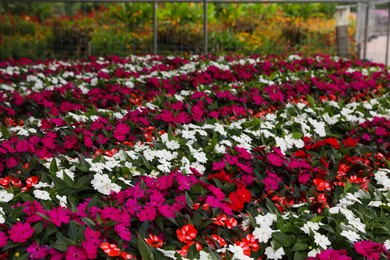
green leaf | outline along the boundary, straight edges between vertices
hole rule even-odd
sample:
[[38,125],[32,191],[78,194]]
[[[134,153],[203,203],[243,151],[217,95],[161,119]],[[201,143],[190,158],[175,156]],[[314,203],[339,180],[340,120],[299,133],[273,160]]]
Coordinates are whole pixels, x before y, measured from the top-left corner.
[[139,228],[139,234],[144,237],[147,237],[148,233],[149,225],[149,221],[144,221],[146,222],[143,222]]
[[144,260],[154,260],[153,254],[152,253],[149,247],[142,236],[140,234],[138,237],[138,248],[141,255],[141,258]]
[[14,254],[12,259],[19,260],[25,260],[29,259],[29,254],[27,253],[22,253],[22,254],[19,252],[15,252],[15,254]]
[[343,193],[346,194],[349,189],[352,188],[352,184],[348,181],[347,181],[344,187],[344,189]]
[[76,224],[72,219],[69,224],[68,237],[74,241],[77,241],[78,235],[78,230],[76,226]]
[[310,222],[315,222],[316,223],[321,221],[324,217],[322,216],[315,216],[317,217],[312,217],[314,218],[310,219]]
[[169,141],[174,140],[175,136],[174,137],[174,133],[171,126],[169,126],[168,129],[168,139]]
[[20,193],[19,195],[23,201],[27,202],[28,201],[35,201],[36,199],[29,194],[27,193]]
[[187,204],[191,210],[193,207],[193,202],[191,198],[188,194],[189,193],[185,192],[185,196]]
[[291,250],[294,251],[302,251],[307,249],[310,247],[306,244],[302,243],[299,242],[295,244]]
[[303,136],[303,134],[299,132],[293,132],[292,135],[294,139],[300,140]]
[[58,251],[65,252],[68,250],[69,246],[73,245],[74,243],[75,242],[65,237],[62,237],[62,236],[54,242],[53,247],[54,248],[58,250]]
[[298,251],[296,251],[294,255],[294,260],[302,260],[307,259],[307,253]]
[[90,188],[89,186],[91,182],[93,179],[93,175],[89,174],[91,175],[85,175],[78,179],[76,182],[75,188],[78,190],[85,190],[87,187],[88,189]]
[[306,95],[307,100],[309,103],[311,108],[315,107],[315,103],[316,103],[315,99],[311,96],[310,95]]
[[42,240],[46,240],[46,238],[47,238],[58,231],[58,229],[54,224],[50,223],[49,223],[46,228],[45,230],[46,230],[45,234]]
[[41,213],[37,211],[37,212],[34,213],[38,215],[39,215],[39,216],[48,221],[51,222],[49,217],[48,216]]
[[40,221],[42,222],[38,222],[33,226],[35,235],[39,235],[43,230],[44,226],[44,222]]
[[272,236],[282,247],[290,247],[292,242],[290,241],[292,240],[290,236],[289,236],[284,233],[278,232],[274,232]]
[[96,223],[92,220],[90,218],[82,217],[81,218],[81,219],[87,226],[91,228],[95,228],[96,227]]
[[49,170],[50,168],[50,173],[54,174],[55,173],[58,171],[57,162],[56,164],[56,160],[57,159],[53,158],[50,164]]

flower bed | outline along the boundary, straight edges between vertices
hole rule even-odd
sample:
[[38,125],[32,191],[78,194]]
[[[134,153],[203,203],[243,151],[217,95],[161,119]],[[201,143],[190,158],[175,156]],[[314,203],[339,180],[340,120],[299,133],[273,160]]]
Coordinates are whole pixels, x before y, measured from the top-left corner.
[[76,62],[46,61],[39,63],[23,60],[0,63],[0,113],[2,124],[0,130],[0,245],[3,259],[94,259],[113,258],[134,259],[304,259],[308,257],[315,259],[352,259],[389,257],[390,241],[390,157],[389,148],[390,123],[389,72],[381,65],[321,56],[306,58],[298,56],[280,57],[192,57],[188,59],[154,56],[134,57],[125,58],[112,57]]

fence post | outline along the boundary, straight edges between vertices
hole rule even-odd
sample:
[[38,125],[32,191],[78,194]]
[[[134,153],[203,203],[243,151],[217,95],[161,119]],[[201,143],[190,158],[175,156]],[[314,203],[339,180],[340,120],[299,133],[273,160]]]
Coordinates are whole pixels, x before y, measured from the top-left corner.
[[387,20],[388,18],[387,25],[387,33],[386,48],[386,52],[385,65],[388,66],[389,64],[388,65],[389,52],[389,48],[390,28],[390,1],[388,4],[388,13]]
[[157,55],[157,40],[158,32],[157,34],[158,29],[157,18],[157,2],[158,1],[154,0],[153,5],[153,54],[156,55]]
[[204,27],[203,29],[204,33],[203,52],[204,56],[206,56],[208,51],[208,42],[207,19],[207,0],[203,0],[204,14],[204,19],[203,23]]
[[364,37],[363,55],[363,59],[366,60],[367,56],[367,48],[368,34],[369,16],[369,8],[370,10],[369,2],[366,2],[365,16]]
[[348,17],[350,12],[349,7],[338,6],[336,10],[336,33],[337,51],[337,55],[341,57],[348,58],[349,58],[348,37]]

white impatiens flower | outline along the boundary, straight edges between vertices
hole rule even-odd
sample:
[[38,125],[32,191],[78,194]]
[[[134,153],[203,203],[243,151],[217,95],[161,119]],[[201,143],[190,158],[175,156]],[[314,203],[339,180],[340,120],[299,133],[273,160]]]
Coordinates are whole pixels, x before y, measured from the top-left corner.
[[104,169],[105,169],[105,165],[102,163],[92,163],[91,161],[91,168],[90,166],[89,171],[96,172],[94,173],[102,174]]
[[228,250],[232,253],[233,253],[232,259],[239,260],[251,260],[254,259],[244,254],[243,248],[237,245],[229,245]]
[[175,259],[173,260],[178,259],[175,257],[176,251],[172,250],[164,250],[160,248],[157,248],[157,250],[161,252],[164,256],[170,259]]
[[62,169],[57,172],[56,173],[56,177],[57,177],[63,180],[64,178],[64,174],[65,174],[72,180],[74,180],[75,175],[74,170],[75,172],[75,166],[74,166],[69,169]]
[[94,175],[94,179],[91,182],[92,185],[94,189],[106,195],[110,195],[111,180],[110,180],[108,175],[106,174],[100,174],[98,173]]
[[143,152],[143,154],[146,160],[150,162],[151,161],[156,157],[156,151],[153,150],[148,148],[149,149],[145,149]]
[[112,183],[107,174],[100,174],[98,173],[94,175],[94,179],[91,182],[92,185],[94,189],[105,195],[110,195],[112,191],[113,192],[119,192],[121,189],[122,188],[118,185],[114,183]]
[[310,231],[314,232],[318,231],[320,227],[320,223],[319,223],[308,221],[302,228],[301,226],[301,230],[306,234],[310,235]]
[[273,231],[270,227],[264,226],[266,227],[256,227],[252,234],[253,234],[254,237],[259,240],[260,243],[267,243],[268,241],[272,236]]
[[282,259],[285,254],[283,247],[281,247],[275,250],[273,243],[271,241],[271,246],[268,246],[265,250],[265,254],[266,254],[268,259]]
[[388,240],[384,241],[384,245],[386,249],[386,250],[390,250],[390,239],[386,239]]
[[216,153],[223,154],[226,152],[226,148],[225,146],[220,144],[216,144],[214,148]]
[[[366,227],[366,225],[360,221],[362,220],[358,218],[353,217],[355,218],[349,218],[349,224],[355,228],[357,230],[363,233],[366,233],[365,229]],[[348,220],[348,217],[347,218]]]
[[326,236],[316,232],[314,235],[314,242],[315,242],[317,246],[321,247],[323,249],[327,249],[327,247],[331,245],[331,244],[329,240]]
[[319,249],[312,249],[312,250],[308,252],[308,257],[314,257],[321,252]]
[[213,260],[212,256],[208,253],[202,250],[202,251],[199,252],[200,256],[199,260]]
[[158,160],[161,164],[157,166],[158,169],[163,172],[168,173],[171,171],[171,167],[172,167],[171,163],[165,159],[160,159]]
[[256,217],[255,216],[256,224],[257,224],[261,227],[270,227],[277,219],[275,214],[268,213],[264,216],[260,215]]
[[359,240],[360,239],[361,239],[360,235],[354,231],[349,230],[345,230],[340,233],[340,234],[345,237],[351,242],[355,242]]
[[390,174],[390,170],[382,168],[383,169],[379,169],[375,174],[375,179],[380,185],[384,186],[385,191],[386,190],[390,189],[390,177],[389,179],[388,174]]
[[177,140],[172,140],[170,141],[166,141],[165,143],[166,147],[170,150],[176,150],[180,148],[180,146],[179,142],[175,141]]
[[321,137],[325,137],[326,135],[325,129],[325,125],[324,122],[321,122],[314,119],[309,118],[308,120],[310,123],[314,128],[315,133],[316,133]]
[[372,201],[367,205],[370,207],[380,207],[382,205],[382,201]]
[[1,189],[0,192],[0,202],[8,202],[12,200],[14,196],[13,194],[8,192],[7,190],[3,189]]
[[67,198],[64,194],[64,196],[56,195],[56,197],[59,201],[61,207],[67,207]]
[[206,154],[202,151],[197,151],[199,152],[195,152],[193,155],[194,158],[200,163],[207,163],[207,158]]
[[50,195],[47,191],[38,190],[34,190],[33,193],[35,197],[35,198],[43,200],[51,200]]
[[6,223],[5,222],[5,215],[4,211],[2,207],[0,207],[0,224]]

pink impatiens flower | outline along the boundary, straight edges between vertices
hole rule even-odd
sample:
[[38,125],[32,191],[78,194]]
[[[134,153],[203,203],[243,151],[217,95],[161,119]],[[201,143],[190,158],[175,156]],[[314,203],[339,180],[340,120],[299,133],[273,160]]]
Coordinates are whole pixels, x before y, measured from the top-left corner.
[[34,228],[28,223],[24,223],[18,222],[17,223],[12,226],[12,227],[8,232],[11,240],[16,243],[21,243],[25,242],[32,236],[34,232]]

